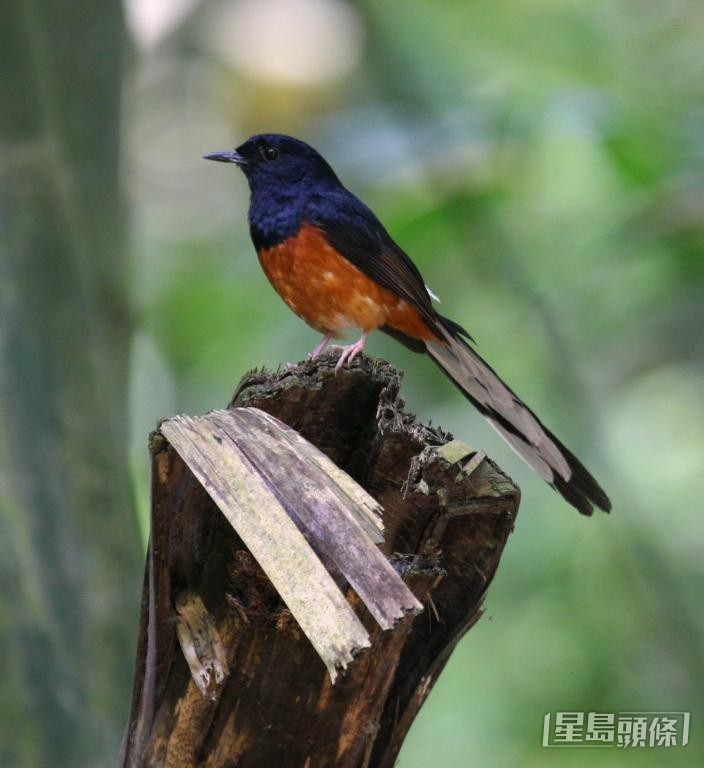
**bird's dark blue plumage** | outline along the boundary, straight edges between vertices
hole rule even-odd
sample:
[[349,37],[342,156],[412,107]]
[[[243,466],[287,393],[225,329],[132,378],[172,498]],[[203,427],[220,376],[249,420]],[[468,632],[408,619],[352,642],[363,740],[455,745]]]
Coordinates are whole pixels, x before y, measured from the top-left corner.
[[[280,244],[297,232],[303,221],[307,209],[316,204],[324,208],[331,193],[342,188],[338,178],[322,156],[306,144],[292,137],[268,134],[263,134],[252,138],[235,150],[242,159],[239,163],[248,180],[251,192],[251,201],[249,213],[250,232],[256,248],[268,248]],[[277,157],[268,161],[263,154],[264,150],[277,153]]]
[[396,244],[374,213],[344,186],[322,156],[303,141],[277,134],[262,134],[253,137],[233,151],[214,153],[206,158],[240,165],[247,178],[251,193],[249,216],[251,238],[268,279],[292,310],[325,335],[313,356],[333,337],[351,326],[363,330],[361,340],[343,350],[338,367],[361,351],[370,330],[381,329],[415,351],[426,353],[528,464],[582,514],[592,514],[592,504],[608,512],[611,502],[591,474],[467,343],[468,335],[459,325],[437,313],[420,273],[406,253]]

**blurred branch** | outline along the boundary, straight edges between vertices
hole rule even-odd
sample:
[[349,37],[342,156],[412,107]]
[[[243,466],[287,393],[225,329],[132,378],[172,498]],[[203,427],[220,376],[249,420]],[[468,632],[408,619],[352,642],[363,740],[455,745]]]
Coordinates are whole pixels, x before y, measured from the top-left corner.
[[139,573],[140,547],[126,463],[126,377],[130,331],[126,307],[123,205],[118,186],[118,170],[123,28],[120,6],[108,0],[43,3],[30,0],[5,7],[0,33],[4,64],[0,77],[1,220],[0,299],[0,460],[3,590],[0,614],[6,658],[13,673],[0,681],[0,764],[18,766],[100,766],[117,746],[129,672],[133,599],[138,583],[123,575]]

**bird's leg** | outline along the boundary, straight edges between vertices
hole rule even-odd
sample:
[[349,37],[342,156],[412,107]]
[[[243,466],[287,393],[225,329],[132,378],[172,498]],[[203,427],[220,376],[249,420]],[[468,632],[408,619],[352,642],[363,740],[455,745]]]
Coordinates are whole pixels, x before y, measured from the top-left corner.
[[337,371],[346,363],[349,365],[358,354],[363,351],[369,332],[365,331],[357,342],[348,346],[344,347],[334,370]]
[[313,350],[308,356],[310,360],[315,360],[325,348],[332,338],[333,338],[334,334],[332,331],[326,334],[320,341]]

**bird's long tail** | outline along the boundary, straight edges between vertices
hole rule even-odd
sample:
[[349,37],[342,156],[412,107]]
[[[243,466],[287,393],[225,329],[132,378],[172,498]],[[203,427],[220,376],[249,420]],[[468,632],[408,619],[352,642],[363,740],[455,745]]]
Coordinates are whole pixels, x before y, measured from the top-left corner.
[[599,484],[578,459],[543,425],[535,414],[512,391],[486,362],[461,338],[457,326],[444,318],[439,318],[438,326],[446,343],[425,341],[426,353],[484,416],[520,457],[582,514],[591,516],[594,505],[607,512],[611,510],[611,502]]

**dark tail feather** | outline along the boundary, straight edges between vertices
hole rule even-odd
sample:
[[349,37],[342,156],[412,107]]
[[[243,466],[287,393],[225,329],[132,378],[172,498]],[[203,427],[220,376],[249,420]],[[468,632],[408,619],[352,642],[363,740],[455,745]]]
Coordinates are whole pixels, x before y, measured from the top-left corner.
[[568,482],[558,475],[554,478],[553,486],[565,499],[583,514],[588,515],[592,514],[591,502],[605,512],[610,512],[612,504],[609,498],[596,480],[574,454],[548,432],[553,438],[567,459],[572,474]]
[[524,461],[583,515],[592,515],[594,505],[606,512],[611,510],[611,502],[599,484],[583,465],[540,421],[537,417],[512,391],[483,359],[460,337],[454,325],[444,323],[444,318],[440,318],[439,328],[446,343],[431,341],[425,343],[426,352],[437,365],[483,415]]

